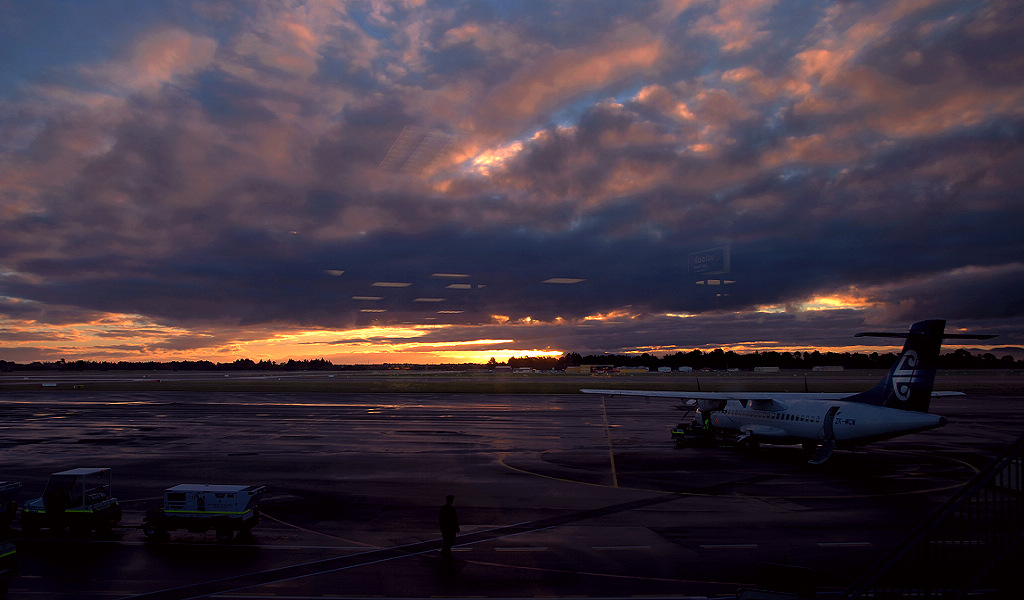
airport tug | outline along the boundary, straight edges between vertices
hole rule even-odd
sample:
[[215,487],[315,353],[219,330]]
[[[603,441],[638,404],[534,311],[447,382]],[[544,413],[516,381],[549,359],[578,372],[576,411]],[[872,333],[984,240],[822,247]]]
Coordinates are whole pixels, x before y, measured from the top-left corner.
[[121,521],[122,512],[117,500],[111,496],[111,468],[78,468],[51,474],[42,496],[26,502],[22,510],[20,522],[23,533],[33,533],[44,527],[54,530],[68,529],[75,533],[87,533],[93,531],[108,531]]
[[701,413],[695,410],[697,404],[689,406],[680,406],[681,410],[692,411],[691,419],[688,423],[685,419],[669,431],[676,448],[699,447],[711,447],[718,441],[716,435],[712,430],[709,424],[702,422]]
[[165,490],[163,507],[148,510],[141,527],[146,537],[156,540],[166,538],[169,531],[183,529],[191,533],[202,533],[214,529],[218,541],[225,543],[230,542],[236,532],[249,532],[260,520],[259,501],[265,490],[264,486],[247,485],[179,484]]

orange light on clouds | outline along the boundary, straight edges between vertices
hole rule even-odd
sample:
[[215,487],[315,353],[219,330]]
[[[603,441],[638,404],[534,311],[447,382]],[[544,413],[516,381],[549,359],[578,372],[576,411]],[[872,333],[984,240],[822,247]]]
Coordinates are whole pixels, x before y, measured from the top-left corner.
[[236,344],[237,348],[245,357],[279,360],[283,357],[310,358],[322,357],[339,364],[367,364],[403,362],[426,364],[449,362],[485,362],[493,355],[508,352],[518,356],[523,352],[504,348],[515,341],[510,339],[489,339],[438,341],[424,341],[418,339],[438,329],[439,325],[409,326],[376,326],[345,330],[331,330],[309,331],[274,335],[267,338]]
[[584,321],[599,321],[603,322],[612,321],[626,320],[634,318],[638,316],[636,313],[626,309],[620,309],[602,313],[590,315],[583,318]]
[[863,296],[852,291],[845,293],[839,293],[826,296],[815,296],[806,301],[802,302],[800,306],[802,310],[813,311],[844,309],[865,309],[874,306],[875,304]]
[[[492,357],[502,361],[512,356],[561,356],[562,350],[518,348],[514,339],[483,337],[479,339],[422,339],[444,329],[444,325],[375,326],[347,329],[298,330],[287,327],[264,326],[247,330],[238,327],[198,329],[162,325],[143,316],[127,314],[105,314],[87,322],[57,325],[45,325],[34,322],[0,318],[0,329],[5,332],[0,348],[4,359],[22,363],[35,361],[80,360],[107,362],[190,361],[232,362],[242,358],[277,361],[324,358],[338,364],[414,363],[421,364],[454,363],[485,363]],[[495,322],[521,326],[531,324],[533,319],[511,321],[495,317]],[[445,314],[462,311],[438,311]]]
[[495,170],[500,168],[511,158],[519,154],[523,148],[523,143],[518,141],[502,147],[486,150],[482,152],[473,159],[470,164],[470,170],[480,175],[488,176]]
[[507,362],[508,359],[514,357],[520,358],[527,357],[561,357],[565,352],[558,350],[510,349],[499,349],[490,351],[458,352],[450,352],[442,353],[446,358],[446,362],[461,363],[487,363],[491,357],[500,362]]

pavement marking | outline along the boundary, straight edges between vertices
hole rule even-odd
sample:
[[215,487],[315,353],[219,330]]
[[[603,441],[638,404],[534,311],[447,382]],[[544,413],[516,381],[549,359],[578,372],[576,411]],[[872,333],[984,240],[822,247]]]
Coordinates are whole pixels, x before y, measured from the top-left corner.
[[284,526],[298,530],[322,536],[340,541],[361,546],[365,549],[378,547],[371,544],[366,543],[321,532],[308,529],[282,520],[268,514],[264,511],[261,511],[261,516]]
[[604,420],[606,436],[608,441],[609,455],[613,485],[614,489],[619,487],[615,463],[614,453],[606,404],[604,396],[602,396],[602,408]]
[[[181,600],[229,594],[268,584],[285,582],[388,562],[393,560],[437,552],[441,539],[433,539],[393,547],[372,549],[340,557],[333,557],[193,583],[136,595],[130,598],[152,600]],[[661,494],[653,497],[552,517],[460,535],[459,542],[461,546],[543,530],[572,523],[666,503],[681,498],[676,494]]]
[[[655,577],[599,572],[582,571],[522,565],[516,565],[472,560],[467,562],[471,564],[514,570],[520,570],[546,573],[569,574],[575,576],[582,576],[606,578],[620,580],[624,580],[673,583],[678,585],[695,583],[723,585],[737,588],[745,584],[738,581],[714,581],[703,579],[690,579]],[[674,600],[686,600],[690,598],[699,598],[703,600],[708,600],[707,596],[692,597],[688,596],[666,596]],[[595,596],[601,600],[615,600],[621,597],[615,596],[607,597],[601,596]],[[579,596],[562,596],[569,598],[582,598]],[[642,596],[646,598],[660,596]],[[514,600],[508,598],[504,600]]]
[[[814,494],[806,495],[782,494],[741,494],[747,498],[758,498],[767,500],[784,499],[791,501],[813,499],[827,499],[831,500],[873,498],[927,494],[960,489],[963,483],[959,481],[939,487],[893,492],[837,495],[824,495]],[[704,488],[676,490],[672,492],[681,497],[717,497],[730,494],[726,488],[772,480],[775,476],[767,475],[759,475],[747,479],[719,484]],[[503,452],[499,459],[499,464],[513,471],[545,479],[588,486],[608,488],[607,484],[596,483],[565,477],[561,477],[510,465],[507,461],[509,452]],[[934,455],[924,452],[877,449],[873,451],[899,456],[908,455],[934,457]],[[944,460],[967,467],[975,475],[980,469],[963,460],[946,457],[941,457]],[[635,487],[615,486],[619,488],[650,493],[663,493],[667,490]],[[730,495],[737,495],[736,491]]]

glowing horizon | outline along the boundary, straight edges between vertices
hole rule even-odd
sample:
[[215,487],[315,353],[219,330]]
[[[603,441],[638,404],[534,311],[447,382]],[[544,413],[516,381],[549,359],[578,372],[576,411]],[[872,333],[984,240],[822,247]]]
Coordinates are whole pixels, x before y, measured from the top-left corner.
[[[373,364],[396,363],[427,364],[485,364],[492,358],[503,363],[514,357],[558,357],[577,349],[532,348],[512,338],[441,339],[436,336],[447,328],[442,325],[371,326],[342,330],[248,330],[230,339],[224,339],[222,333],[161,325],[137,315],[105,315],[91,322],[65,325],[59,328],[14,326],[0,322],[4,331],[22,339],[9,348],[25,347],[28,352],[42,338],[54,345],[46,350],[12,362],[22,363],[67,361],[134,362],[208,361],[218,363],[228,363],[243,359],[281,363],[286,361],[324,359],[336,364]],[[720,349],[741,354],[757,352],[802,353],[806,352],[869,353],[897,352],[902,345],[900,340],[869,345],[851,339],[851,344],[795,344],[772,340],[742,341],[727,344],[659,345],[583,354],[653,355],[659,357],[698,350],[705,353]],[[511,323],[499,317],[494,322],[503,327],[545,326],[533,320]],[[976,349],[995,352],[999,344],[971,344]],[[639,318],[621,311],[611,317],[626,320]],[[608,320],[610,315],[594,315],[583,322]],[[196,347],[173,349],[175,343],[186,342]],[[693,319],[693,316],[665,315],[672,319]],[[143,336],[149,345],[137,345]]]

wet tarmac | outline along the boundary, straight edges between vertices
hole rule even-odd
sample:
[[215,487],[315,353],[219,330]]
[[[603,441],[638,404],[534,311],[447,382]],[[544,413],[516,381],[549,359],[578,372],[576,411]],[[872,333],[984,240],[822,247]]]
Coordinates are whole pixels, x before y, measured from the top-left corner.
[[[798,448],[764,446],[756,455],[728,448],[675,450],[668,431],[681,417],[675,400],[570,395],[189,393],[35,392],[1,394],[0,480],[22,481],[21,502],[41,494],[49,473],[80,466],[113,468],[114,491],[125,512],[120,526],[107,536],[47,532],[28,538],[13,530],[20,557],[20,574],[11,584],[8,598],[141,598],[526,597],[733,596],[740,586],[754,584],[760,563],[785,563],[811,568],[819,591],[841,590],[1024,431],[1024,397],[1015,394],[935,399],[931,411],[949,417],[947,427],[836,454],[822,467],[807,466]],[[149,542],[138,527],[146,510],[160,505],[162,489],[181,483],[261,484],[268,488],[262,504],[264,518],[251,537],[218,544],[213,533],[173,532],[167,542]],[[453,493],[462,528],[451,564],[440,560],[436,509]]]

